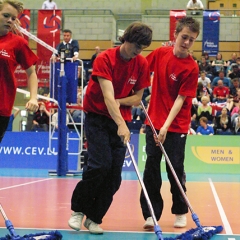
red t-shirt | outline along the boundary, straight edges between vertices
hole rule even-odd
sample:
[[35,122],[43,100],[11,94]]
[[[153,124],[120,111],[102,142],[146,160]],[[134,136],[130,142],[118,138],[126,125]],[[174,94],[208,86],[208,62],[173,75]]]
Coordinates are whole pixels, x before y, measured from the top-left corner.
[[11,116],[12,107],[14,103],[16,92],[17,83],[15,77],[14,72],[19,63],[23,69],[27,69],[32,65],[36,64],[38,58],[31,50],[28,46],[27,41],[23,37],[13,34],[11,32],[4,36],[0,36],[0,103],[1,101],[0,108],[0,116]]
[[154,72],[153,84],[152,85],[152,90],[148,112],[151,119],[155,128],[159,130],[163,125],[166,120],[175,101],[178,95],[186,96],[186,98],[181,109],[173,121],[168,130],[168,131],[172,132],[183,133],[187,133],[188,131],[191,115],[191,110],[192,100],[196,95],[196,91],[198,80],[198,67],[196,63],[190,55],[186,58],[177,58],[173,53],[173,47],[162,47],[155,50],[147,56],[147,59],[150,67],[150,71]]
[[[103,95],[99,84],[96,77],[101,77],[106,79],[112,82],[114,90],[115,99],[119,99],[127,97],[132,95],[134,91],[138,91],[149,86],[150,86],[150,74],[147,61],[143,56],[139,55],[127,62],[120,57],[120,46],[115,48],[109,49],[103,52],[98,55],[94,62],[93,70],[91,78],[87,87],[86,95],[84,97],[83,107],[85,112],[91,112],[107,116],[111,118],[104,101]],[[127,121],[131,121],[131,106],[120,106],[120,109],[123,119]]]
[[216,95],[216,97],[226,97],[229,93],[229,88],[224,86],[222,87],[217,87],[219,86],[215,87],[214,87],[213,91],[213,95]]

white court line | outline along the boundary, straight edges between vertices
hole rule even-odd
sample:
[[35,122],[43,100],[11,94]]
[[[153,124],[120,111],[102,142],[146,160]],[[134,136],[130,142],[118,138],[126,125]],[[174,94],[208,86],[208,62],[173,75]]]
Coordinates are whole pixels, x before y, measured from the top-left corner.
[[48,179],[43,179],[36,181],[34,181],[26,183],[15,185],[3,188],[0,188],[0,191],[3,190],[14,188],[23,186],[32,184],[45,181],[55,179],[53,178],[46,178]]
[[[221,218],[227,235],[232,235],[233,233],[227,218],[221,203],[216,191],[216,190],[212,181],[210,177],[209,179],[210,185],[216,202]],[[235,238],[228,238],[229,240],[232,239],[230,240],[235,240]]]

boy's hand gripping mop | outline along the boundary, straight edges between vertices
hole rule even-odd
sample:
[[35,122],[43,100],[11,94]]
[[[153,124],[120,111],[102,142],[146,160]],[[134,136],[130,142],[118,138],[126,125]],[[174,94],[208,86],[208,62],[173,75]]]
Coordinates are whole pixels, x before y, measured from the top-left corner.
[[12,223],[7,217],[0,203],[0,210],[3,217],[5,221],[5,224],[8,230],[9,230],[10,236],[9,234],[4,237],[0,237],[0,240],[44,240],[61,240],[62,238],[62,237],[61,233],[57,231],[53,231],[48,233],[41,233],[25,235],[22,237],[16,234],[14,227]]
[[[189,230],[187,232],[180,235],[175,238],[164,238],[164,240],[172,240],[176,239],[176,240],[180,239],[185,240],[183,239],[190,240],[195,240],[193,239],[200,240],[205,240],[209,239],[214,235],[221,232],[224,228],[221,226],[212,226],[210,227],[202,226],[196,213],[194,213],[193,209],[186,195],[178,178],[165,150],[161,142],[159,141],[158,140],[158,144],[172,173],[174,178],[183,197],[188,207],[191,212],[193,221],[194,221],[197,227],[197,228]],[[141,101],[141,105],[144,112],[152,130],[154,135],[157,137],[158,135],[148,114],[143,103]]]

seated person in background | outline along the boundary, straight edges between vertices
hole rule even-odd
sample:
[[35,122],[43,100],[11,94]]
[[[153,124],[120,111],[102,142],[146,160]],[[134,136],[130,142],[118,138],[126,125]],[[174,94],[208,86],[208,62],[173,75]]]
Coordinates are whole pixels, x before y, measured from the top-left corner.
[[38,111],[34,113],[33,122],[32,130],[35,131],[48,131],[49,127],[49,119],[50,115],[49,111],[47,111],[44,103],[42,102],[40,102]]
[[220,115],[216,117],[216,127],[215,125],[216,130],[216,134],[220,134],[224,132],[227,133],[225,132],[231,133],[232,126],[231,121],[231,119],[228,113],[228,110],[225,106],[223,109],[222,107],[221,113]]
[[76,61],[78,59],[79,53],[79,44],[77,40],[73,40],[72,37],[72,31],[68,29],[64,29],[63,32],[63,42],[59,43],[56,48],[58,52],[58,54],[53,54],[51,58],[52,62],[54,62],[60,57],[60,53],[63,48],[65,51],[65,58],[70,58],[73,60],[71,61]]
[[13,126],[13,122],[16,116],[19,114],[20,110],[19,108],[13,107],[14,113],[12,113],[9,120],[8,126],[6,130],[7,131],[12,131]]
[[228,102],[229,108],[227,108],[231,111],[234,106],[236,106],[236,102],[238,104],[240,97],[240,80],[237,78],[236,78],[232,80],[232,84],[230,88],[229,98],[227,102]]
[[203,116],[207,118],[208,122],[208,123],[212,122],[213,117],[212,116],[212,108],[209,104],[208,106],[209,101],[209,97],[205,96],[204,95],[201,99],[202,105],[198,106],[197,113],[197,120],[199,121],[202,116],[203,118]]
[[215,61],[214,59],[212,63],[213,71],[214,76],[218,76],[219,72],[222,71],[224,72],[225,69],[223,68],[228,65],[226,63],[222,58],[222,54],[220,53],[219,52],[216,56],[216,57]]
[[95,52],[92,56],[90,61],[91,65],[91,68],[93,68],[93,65],[94,61],[99,53],[101,52],[101,50],[99,46],[96,46],[95,48]]
[[203,95],[204,96],[208,96],[210,100],[211,94],[208,88],[203,87],[203,86],[202,82],[198,82],[196,97],[198,102],[200,102]]
[[233,71],[233,66],[237,66],[239,70],[240,68],[240,57],[237,57],[236,60],[235,64],[234,61],[229,67],[228,65],[227,73],[228,75],[232,73]]
[[211,81],[207,76],[206,78],[206,73],[203,71],[202,71],[199,78],[198,77],[198,82],[201,82],[203,85],[203,87],[208,88],[208,89],[210,93],[212,92],[211,85]]
[[213,102],[216,102],[221,103],[226,102],[229,96],[229,88],[224,86],[222,80],[218,80],[218,86],[213,89]]
[[240,67],[239,69],[238,65],[235,64],[231,66],[232,70],[232,72],[227,76],[231,79],[240,78]]
[[231,64],[236,63],[237,55],[236,53],[232,53],[231,57],[232,58],[227,61],[227,66],[231,66]]
[[206,60],[205,56],[203,56],[202,55],[201,60],[199,63],[199,72],[204,72],[206,73],[206,77],[208,77],[211,81],[213,78],[212,65],[208,62]]
[[[55,128],[53,129],[58,129],[58,111],[56,110],[54,114],[52,116],[52,126]],[[69,122],[69,117],[67,113],[66,116],[66,126]]]
[[195,130],[196,130],[197,126],[197,111],[198,105],[194,104],[194,99],[192,100],[191,115],[191,122],[190,127]]
[[197,135],[214,135],[214,130],[212,126],[210,126],[207,124],[208,120],[206,117],[201,117],[199,121],[200,126],[198,126],[197,131],[196,130]]
[[[234,124],[234,119],[238,116],[240,107],[240,103],[237,103],[235,107],[232,109],[231,114],[231,122],[233,126]],[[239,91],[240,93],[240,90]]]
[[235,129],[235,133],[239,132],[240,130],[240,109],[239,107],[238,114],[235,118],[234,121],[234,125],[233,125]]
[[208,52],[203,52],[202,55],[205,59],[207,63],[211,64],[211,63]]
[[214,89],[214,86],[215,88],[218,84],[218,80],[222,80],[223,81],[223,85],[227,87],[230,87],[231,86],[231,82],[230,79],[224,76],[224,71],[219,71],[218,77],[215,77],[212,82],[211,84],[211,88]]
[[189,10],[202,10],[204,9],[203,2],[202,4],[201,0],[189,0],[189,2],[188,2],[186,7],[188,11]]

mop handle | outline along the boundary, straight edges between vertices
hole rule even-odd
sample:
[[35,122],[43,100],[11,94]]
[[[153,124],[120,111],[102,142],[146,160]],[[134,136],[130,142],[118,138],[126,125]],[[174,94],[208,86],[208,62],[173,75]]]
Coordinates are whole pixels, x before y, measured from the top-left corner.
[[[181,193],[192,214],[196,215],[195,214],[187,197],[186,196],[186,195],[179,180],[168,156],[161,142],[159,141],[158,140],[158,144],[161,150],[164,155],[166,161],[167,161],[169,168],[170,168],[173,175]],[[149,116],[142,101],[141,100],[141,105],[147,119],[149,123],[154,135],[157,137],[158,137],[158,135]]]
[[[46,101],[51,101],[57,104],[58,106],[58,101],[52,98],[46,97],[42,95],[37,94],[37,97],[41,99],[48,100]],[[25,94],[30,94],[30,92],[19,88],[17,88],[17,92]]]
[[15,231],[12,223],[7,217],[7,215],[6,215],[4,210],[3,209],[2,205],[0,203],[0,210],[3,217],[5,221],[5,224],[10,233],[13,238],[14,236],[14,239],[18,239],[19,238],[15,238],[19,236],[15,233]]
[[21,32],[25,35],[32,39],[49,50],[55,54],[58,54],[58,51],[54,48],[49,45],[40,39],[38,38],[34,35],[29,32],[25,29],[19,26],[20,27],[16,26],[20,31]]
[[141,177],[140,173],[138,169],[137,164],[131,149],[129,142],[127,142],[127,147],[133,164],[139,180],[146,199],[149,210],[153,219],[153,220],[155,227],[155,232],[158,237],[159,240],[163,240],[162,235],[162,231],[160,227],[157,222],[153,208],[149,197],[144,183]]
[[0,210],[3,217],[5,221],[8,220],[8,219],[3,209],[1,203],[0,205]]

